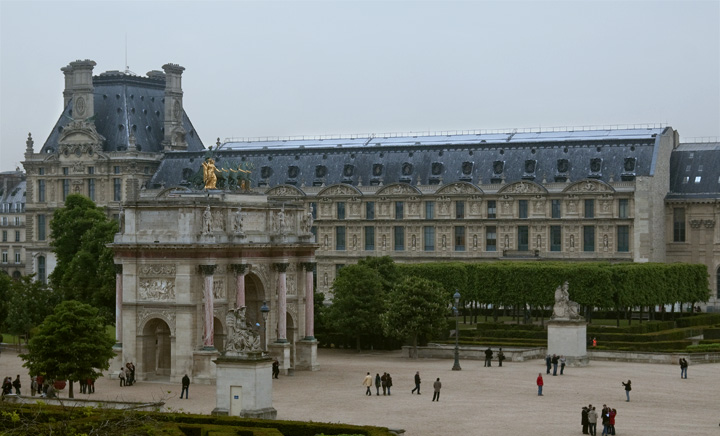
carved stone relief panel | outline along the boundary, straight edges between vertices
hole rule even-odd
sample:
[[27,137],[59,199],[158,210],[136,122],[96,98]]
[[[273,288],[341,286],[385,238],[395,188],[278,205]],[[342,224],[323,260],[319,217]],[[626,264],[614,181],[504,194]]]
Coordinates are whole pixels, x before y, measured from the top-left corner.
[[[225,286],[225,282],[222,278],[217,280],[213,280],[213,298],[217,300],[218,299],[225,299],[227,294]],[[203,295],[205,290],[205,284],[203,280],[202,285],[202,289]]]
[[168,278],[152,278],[142,277],[139,279],[138,290],[138,295],[140,300],[170,301],[175,299],[175,280]]

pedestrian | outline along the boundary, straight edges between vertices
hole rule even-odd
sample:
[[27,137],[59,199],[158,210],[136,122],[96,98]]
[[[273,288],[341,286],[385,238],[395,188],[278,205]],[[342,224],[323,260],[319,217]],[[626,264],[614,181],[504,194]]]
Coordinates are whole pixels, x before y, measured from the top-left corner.
[[551,358],[550,354],[547,354],[545,359],[546,365],[546,374],[550,374],[551,368]]
[[629,394],[632,388],[631,387],[631,380],[628,380],[627,383],[623,382],[622,381],[622,385],[625,387],[626,397],[626,402],[628,402],[630,401],[629,396]]
[[419,374],[419,371],[416,371],[416,373],[414,377],[415,387],[411,392],[412,395],[417,389],[418,396],[419,394],[420,396],[420,390],[421,378]]
[[485,367],[491,367],[491,363],[493,354],[493,352],[489,346],[485,351]]
[[129,362],[129,368],[128,366],[130,378],[131,383],[129,384],[133,385],[135,382],[135,365],[131,362]]
[[366,395],[371,396],[372,377],[369,372],[368,372],[364,379],[362,384],[366,387]]
[[182,387],[180,399],[183,399],[183,393],[185,397],[185,399],[189,399],[189,389],[190,379],[186,373],[182,379]]
[[561,368],[560,375],[563,375],[564,373],[564,369],[566,365],[566,359],[562,354],[559,359],[560,361]]
[[442,385],[440,381],[439,376],[434,383],[433,385],[434,391],[434,393],[432,401],[438,401],[439,403],[440,392]]
[[385,371],[381,377],[381,384],[384,396],[387,395],[387,374]]
[[80,393],[85,395],[87,387],[86,380],[84,379],[79,379],[78,382],[80,386]]
[[126,386],[126,378],[125,367],[121,367],[119,374],[120,385],[121,387]]
[[583,406],[582,409],[581,413],[581,417],[582,433],[585,434],[589,434],[588,431],[588,423],[589,425],[588,416],[589,409],[587,406]]
[[272,376],[273,378],[278,379],[279,373],[280,372],[279,367],[279,361],[275,358],[272,364]]
[[16,378],[12,383],[12,385],[15,389],[15,394],[19,396],[21,395],[21,390],[20,392],[21,385],[20,376],[19,373],[16,377]]
[[542,393],[544,382],[541,373],[539,373],[536,381],[538,389],[538,396],[543,396],[543,393]]
[[499,367],[502,367],[502,364],[505,359],[505,356],[502,350],[502,348],[499,348],[499,350],[497,354],[498,356]]
[[603,408],[601,412],[601,417],[603,428],[601,435],[604,436],[608,435],[609,429],[609,416],[610,408],[603,404]]
[[592,346],[593,348],[597,346],[597,340],[594,336],[592,340]]
[[559,359],[559,358],[557,355],[553,354],[551,361],[553,368],[553,376],[557,376],[557,370]]
[[3,381],[2,388],[2,395],[4,396],[12,393],[12,384],[11,377],[5,377]]
[[614,436],[615,434],[615,418],[617,414],[617,413],[616,409],[612,408],[609,413],[609,434]]
[[93,378],[89,378],[86,380],[87,386],[87,393],[91,394],[95,392],[94,384],[95,380]]
[[38,388],[37,378],[36,376],[32,376],[31,379],[31,396],[35,396],[37,392]]
[[377,396],[379,396],[379,392],[381,385],[381,375],[380,377],[379,373],[376,373],[375,379],[376,395]]
[[684,358],[680,358],[679,365],[680,363],[681,375],[681,379],[687,379],[687,371],[688,363],[686,359]]
[[595,407],[591,407],[588,411],[588,430],[590,435],[595,436],[596,436],[596,432],[597,414]]
[[391,375],[388,372],[386,375],[386,382],[388,395],[391,395],[392,379]]

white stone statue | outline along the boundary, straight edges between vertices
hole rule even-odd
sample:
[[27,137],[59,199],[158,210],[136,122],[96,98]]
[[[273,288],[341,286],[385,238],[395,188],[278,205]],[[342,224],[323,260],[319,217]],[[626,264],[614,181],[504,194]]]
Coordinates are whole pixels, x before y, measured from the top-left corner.
[[579,313],[580,309],[579,304],[570,300],[568,291],[569,287],[568,281],[565,281],[563,285],[557,287],[555,293],[555,302],[551,319],[574,320],[582,319]]
[[260,344],[260,334],[252,326],[247,323],[245,314],[246,310],[245,306],[238,308],[229,310],[226,318],[226,322],[228,331],[226,339],[225,354],[242,354],[255,351],[261,351]]
[[212,216],[210,208],[210,206],[206,206],[204,213],[203,211],[202,222],[202,233],[205,234],[210,234],[212,231]]
[[233,231],[236,233],[243,233],[243,214],[241,208],[239,207],[236,212],[234,216],[233,225]]

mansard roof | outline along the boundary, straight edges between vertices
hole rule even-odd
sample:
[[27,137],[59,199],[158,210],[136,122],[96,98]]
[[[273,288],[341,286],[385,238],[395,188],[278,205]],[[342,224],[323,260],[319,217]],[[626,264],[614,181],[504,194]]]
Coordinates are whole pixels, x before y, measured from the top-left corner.
[[[607,183],[611,180],[633,180],[636,176],[653,176],[653,163],[662,134],[672,134],[671,127],[657,128],[506,133],[465,133],[434,135],[379,135],[366,137],[330,138],[227,142],[214,152],[218,167],[252,164],[251,187],[270,187],[284,184],[296,186],[328,186],[341,183],[353,185],[388,185],[394,183],[442,185],[463,181],[478,185],[490,183],[510,183],[523,180],[539,183],[571,180],[596,179]],[[204,153],[176,152],[167,154],[150,184],[169,186],[187,184],[187,178],[199,172]]]
[[[138,150],[145,152],[160,152],[163,148],[161,144],[164,138],[164,130],[163,126],[165,110],[164,106],[165,80],[163,73],[155,72],[149,77],[143,77],[112,70],[93,77],[94,119],[97,132],[104,137],[103,151],[108,152],[122,151],[127,149],[130,133],[134,135]],[[57,150],[62,131],[72,120],[72,111],[73,103],[70,99],[41,149],[41,153],[48,153]],[[204,150],[204,146],[187,115],[183,109],[183,127],[187,133],[186,140],[189,152]]]
[[670,191],[667,197],[669,199],[720,198],[720,142],[710,142],[706,143],[682,143],[671,153],[670,164]]

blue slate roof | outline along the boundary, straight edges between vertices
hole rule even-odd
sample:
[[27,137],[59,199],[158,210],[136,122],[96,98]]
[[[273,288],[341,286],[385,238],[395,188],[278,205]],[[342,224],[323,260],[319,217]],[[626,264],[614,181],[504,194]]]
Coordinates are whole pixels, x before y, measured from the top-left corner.
[[671,153],[670,168],[670,191],[667,198],[671,199],[684,198],[720,198],[720,143],[716,142],[708,143],[689,143],[681,144]]

